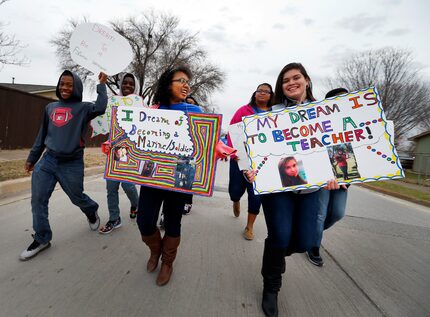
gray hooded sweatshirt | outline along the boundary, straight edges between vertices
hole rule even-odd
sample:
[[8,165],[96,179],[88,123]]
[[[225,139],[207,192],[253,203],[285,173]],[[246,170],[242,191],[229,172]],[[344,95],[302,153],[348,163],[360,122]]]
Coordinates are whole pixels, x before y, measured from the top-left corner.
[[[95,103],[89,102],[82,102],[83,85],[79,77],[74,73],[70,71],[64,71],[61,75],[58,82],[56,90],[56,94],[59,100],[48,104],[45,108],[42,123],[34,144],[27,159],[28,162],[34,164],[38,161],[44,150],[46,148],[49,153],[60,160],[68,160],[77,159],[83,157],[83,151],[85,146],[84,141],[85,135],[87,131],[89,121],[105,112],[108,99],[107,100],[106,84],[97,84],[97,92],[98,96]],[[69,75],[73,77],[73,91],[71,97],[65,100],[61,98],[59,87],[60,80],[62,75]]]

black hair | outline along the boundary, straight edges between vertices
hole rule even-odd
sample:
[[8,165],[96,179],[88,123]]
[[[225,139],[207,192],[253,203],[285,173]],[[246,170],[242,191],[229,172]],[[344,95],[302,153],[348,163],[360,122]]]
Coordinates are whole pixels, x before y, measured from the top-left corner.
[[[272,106],[273,96],[274,95],[272,86],[268,83],[262,83],[257,86],[257,90],[262,86],[268,86],[270,89],[270,98],[268,102],[267,103],[267,107],[271,107]],[[255,90],[251,97],[249,104],[250,105],[256,107],[256,102],[255,95],[256,97],[256,92]]]
[[349,92],[346,88],[342,88],[340,87],[341,88],[336,88],[329,91],[325,96],[325,98],[328,98],[333,97],[338,95],[347,93]]
[[157,83],[157,87],[154,96],[154,105],[159,103],[165,105],[170,105],[170,100],[172,96],[171,89],[172,80],[175,73],[180,72],[184,73],[191,79],[192,75],[191,70],[186,66],[179,66],[175,68],[170,68],[164,72],[160,77]]
[[297,159],[293,156],[289,156],[284,158],[279,161],[278,165],[278,169],[281,179],[282,186],[285,187],[297,185],[306,184],[307,182],[298,174],[295,176],[291,176],[287,175],[285,171],[285,167],[287,163],[293,160],[297,163]]
[[200,106],[196,99],[191,95],[190,95],[185,98],[185,102],[188,100],[186,99],[190,99],[193,100],[196,106]]
[[274,104],[284,103],[287,98],[284,94],[282,89],[283,81],[283,77],[285,73],[291,70],[295,69],[299,71],[305,78],[309,83],[306,88],[306,99],[312,101],[316,100],[313,95],[312,90],[312,83],[310,78],[304,66],[300,63],[289,63],[283,68],[278,76],[276,83],[274,97]]
[[133,80],[133,82],[135,82],[135,78],[133,74],[129,73],[127,73],[123,76],[123,80],[128,77],[132,78]]

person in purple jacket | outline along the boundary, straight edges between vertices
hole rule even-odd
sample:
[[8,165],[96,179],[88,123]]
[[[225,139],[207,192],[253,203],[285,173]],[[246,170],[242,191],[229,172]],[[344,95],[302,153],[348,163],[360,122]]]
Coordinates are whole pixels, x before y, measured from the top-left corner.
[[96,231],[101,223],[97,213],[98,204],[85,194],[83,192],[84,163],[83,159],[84,149],[84,139],[89,122],[94,118],[104,113],[107,105],[107,96],[106,87],[107,75],[103,73],[98,74],[100,83],[97,87],[98,96],[96,102],[82,102],[83,85],[79,77],[73,72],[66,70],[61,74],[57,85],[56,94],[59,100],[48,104],[45,109],[41,127],[25,164],[25,171],[32,172],[32,189],[31,202],[33,219],[34,241],[20,254],[20,260],[28,260],[51,246],[52,233],[48,218],[48,207],[49,199],[58,181],[73,204],[77,205],[86,216],[91,230]]

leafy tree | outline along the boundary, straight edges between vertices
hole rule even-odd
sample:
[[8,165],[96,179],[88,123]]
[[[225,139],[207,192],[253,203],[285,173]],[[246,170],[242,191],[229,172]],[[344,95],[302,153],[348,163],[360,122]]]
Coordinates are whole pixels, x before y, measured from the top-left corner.
[[411,129],[423,124],[423,118],[427,118],[430,111],[430,87],[428,82],[424,81],[420,75],[420,70],[414,62],[411,52],[407,50],[388,47],[383,49],[363,51],[346,58],[337,69],[335,77],[329,78],[327,82],[328,88],[344,87],[351,91],[366,88],[372,86],[376,86],[380,95],[381,100],[387,119],[394,120],[396,140],[403,139]]
[[[178,28],[179,18],[166,14],[158,14],[153,11],[138,17],[132,17],[121,20],[109,22],[110,27],[127,39],[131,46],[134,55],[133,60],[126,71],[135,74],[139,80],[141,85],[140,95],[150,104],[154,95],[156,83],[162,72],[171,67],[184,64],[189,66],[193,74],[191,86],[192,93],[202,104],[206,111],[213,111],[213,107],[209,106],[210,95],[215,91],[221,88],[225,75],[218,67],[208,62],[207,52],[199,46],[197,34],[191,34],[187,31]],[[77,72],[86,82],[92,73],[74,63],[70,56],[69,47],[69,41],[73,31],[80,22],[88,22],[88,19],[84,18],[80,20],[72,20],[50,41],[55,47],[60,60],[59,64],[62,69],[70,69]],[[118,91],[119,87],[118,75],[109,78],[108,84],[113,92]]]

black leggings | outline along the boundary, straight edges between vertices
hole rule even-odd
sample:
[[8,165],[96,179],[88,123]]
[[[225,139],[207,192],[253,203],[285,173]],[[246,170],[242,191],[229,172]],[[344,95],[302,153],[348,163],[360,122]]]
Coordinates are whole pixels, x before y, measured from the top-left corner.
[[179,237],[181,234],[181,219],[187,194],[166,190],[143,186],[141,186],[139,200],[137,219],[137,224],[142,235],[146,236],[151,235],[156,231],[158,218],[162,202],[163,204],[165,234],[171,237]]

